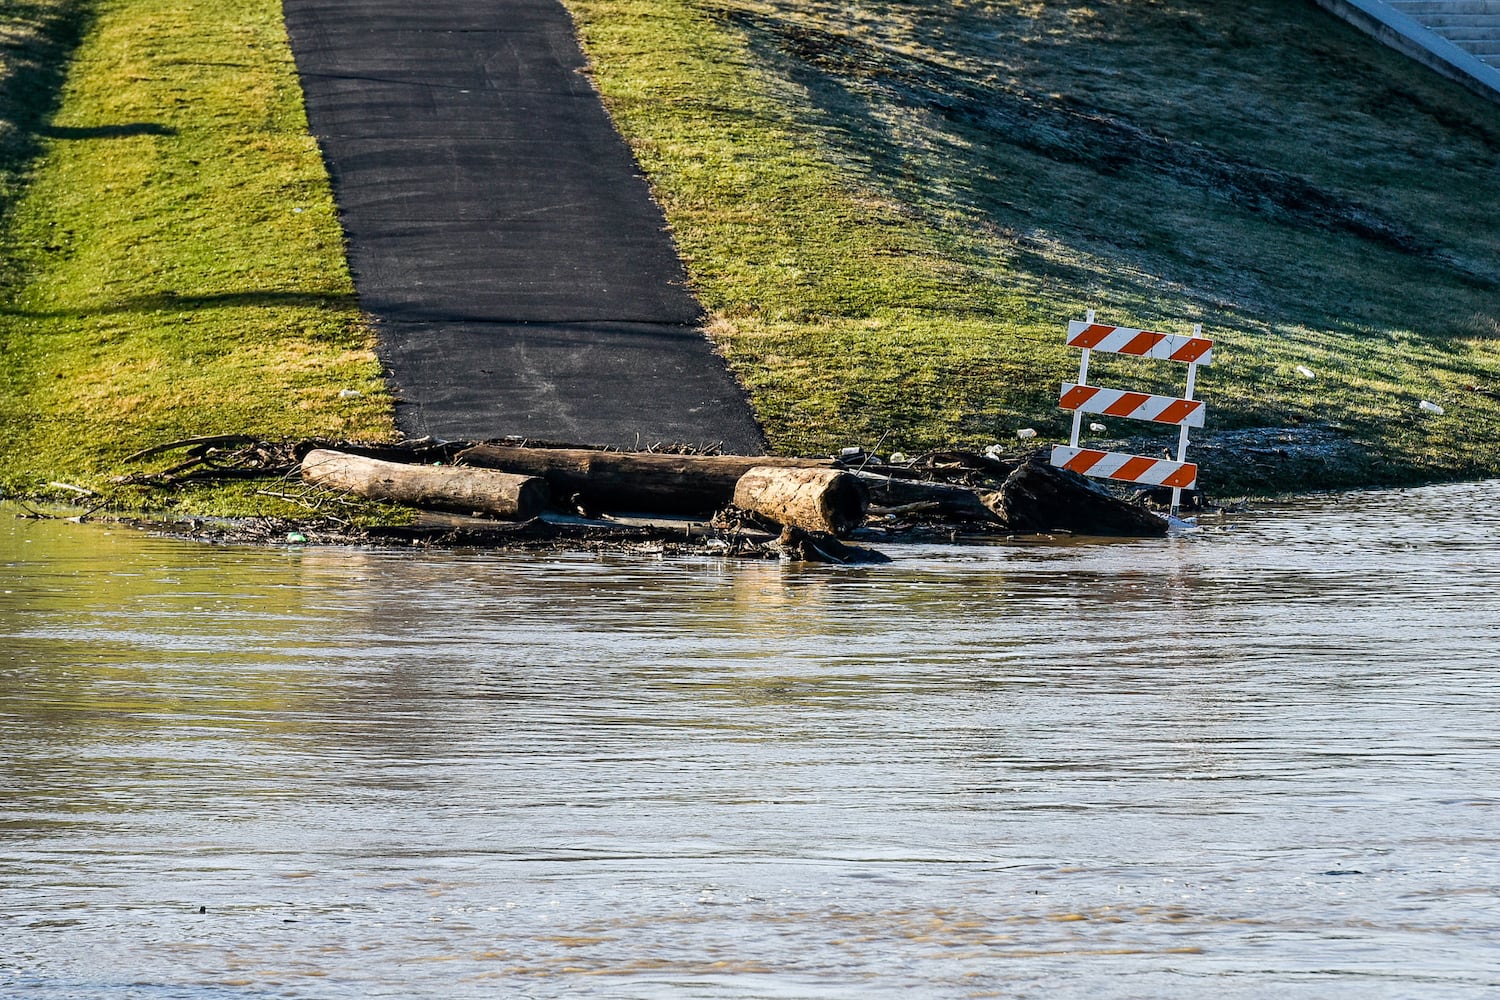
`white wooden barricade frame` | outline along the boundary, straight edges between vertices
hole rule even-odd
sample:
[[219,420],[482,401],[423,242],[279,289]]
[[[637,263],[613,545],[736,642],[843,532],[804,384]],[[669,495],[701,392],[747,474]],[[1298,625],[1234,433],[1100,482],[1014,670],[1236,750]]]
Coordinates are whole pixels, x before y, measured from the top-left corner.
[[[1136,482],[1161,482],[1172,487],[1171,516],[1178,516],[1182,489],[1196,486],[1197,468],[1186,461],[1190,426],[1203,427],[1204,408],[1194,397],[1198,363],[1211,364],[1212,342],[1201,339],[1202,324],[1195,324],[1191,338],[1178,338],[1142,331],[1117,328],[1094,347],[1083,346],[1077,383],[1064,383],[1060,404],[1073,409],[1073,419],[1068,449],[1053,448],[1052,465],[1075,468],[1084,474]],[[1179,425],[1179,440],[1175,463],[1079,448],[1082,419],[1086,411]],[[1188,364],[1185,393],[1179,398],[1111,390],[1087,385],[1088,369],[1092,349],[1144,357],[1183,362]],[[1176,466],[1159,478],[1146,478],[1154,468],[1169,465]],[[1087,311],[1087,327],[1095,327],[1095,310]]]

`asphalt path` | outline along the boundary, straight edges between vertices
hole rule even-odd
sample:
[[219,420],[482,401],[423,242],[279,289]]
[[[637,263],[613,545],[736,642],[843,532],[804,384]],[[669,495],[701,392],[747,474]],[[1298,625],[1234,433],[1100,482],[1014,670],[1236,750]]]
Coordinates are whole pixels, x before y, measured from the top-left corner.
[[569,15],[553,0],[283,0],[286,21],[305,95],[309,121],[329,168],[360,304],[378,323],[378,353],[398,394],[397,420],[405,434],[453,440],[518,436],[555,442],[602,445],[719,444],[732,453],[760,454],[765,444],[746,400],[702,330],[703,311],[692,293],[659,207],[587,78]]

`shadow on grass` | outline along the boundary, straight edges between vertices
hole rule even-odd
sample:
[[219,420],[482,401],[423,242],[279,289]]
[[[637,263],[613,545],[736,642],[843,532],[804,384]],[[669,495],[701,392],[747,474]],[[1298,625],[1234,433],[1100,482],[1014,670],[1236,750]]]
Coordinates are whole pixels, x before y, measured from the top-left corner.
[[179,132],[174,128],[157,123],[142,122],[88,127],[43,126],[38,133],[45,138],[65,140],[75,140],[145,136],[175,136]]
[[[6,30],[0,34],[0,238],[8,226],[10,213],[19,199],[29,167],[42,151],[43,128],[57,107],[71,57],[93,19],[93,4],[87,0],[37,0],[0,4],[0,19]],[[6,255],[0,255],[0,290],[17,281],[18,265]]]
[[[754,52],[810,95],[845,154],[874,183],[938,220],[960,207],[966,218],[1025,244],[1033,236],[1049,247],[1027,269],[1083,289],[1111,287],[1150,310],[1166,289],[1218,310],[1243,311],[1273,322],[1327,322],[1355,301],[1367,317],[1421,317],[1423,327],[1462,335],[1474,326],[1467,313],[1500,288],[1500,270],[1457,199],[1435,199],[1425,188],[1447,173],[1449,185],[1485,189],[1451,164],[1439,164],[1427,138],[1437,138],[1439,153],[1482,164],[1500,135],[1439,81],[1429,81],[1371,41],[1348,37],[1319,11],[1284,12],[1264,23],[1249,15],[1201,15],[1192,4],[1172,0],[1156,6],[1103,3],[1104,23],[1087,23],[1081,4],[1061,4],[1042,15],[971,15],[939,3],[908,5],[901,19],[874,27],[813,15],[791,4],[728,5],[720,15],[747,35]],[[1359,115],[1359,102],[1394,89],[1413,95],[1401,114],[1381,112],[1388,136]],[[1089,30],[1043,32],[1040,21],[1068,14]],[[1255,58],[1293,67],[1263,77],[1255,72]],[[1482,216],[1500,207],[1482,196],[1468,207]],[[1258,123],[1260,141],[1245,140],[1239,123]],[[1368,167],[1378,156],[1384,176]]]
[[331,293],[284,291],[246,291],[195,295],[161,293],[127,298],[102,304],[94,308],[50,311],[0,308],[0,315],[37,319],[80,319],[93,316],[133,313],[149,313],[204,309],[245,307],[260,308],[296,307],[303,308],[345,308],[357,305],[355,293]]
[[0,51],[0,137],[0,197],[0,214],[14,203],[13,191],[28,164],[38,155],[47,120],[56,110],[70,60],[93,18],[92,4],[79,0],[55,0],[48,2],[4,4],[0,11],[7,28]]

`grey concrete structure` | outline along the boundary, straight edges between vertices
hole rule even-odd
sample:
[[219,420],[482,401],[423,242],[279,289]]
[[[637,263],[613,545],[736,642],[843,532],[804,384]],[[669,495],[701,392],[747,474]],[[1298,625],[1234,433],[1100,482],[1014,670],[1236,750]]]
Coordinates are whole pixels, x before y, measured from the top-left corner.
[[286,20],[305,94],[309,121],[328,165],[361,305],[377,320],[380,356],[399,395],[398,423],[409,436],[484,440],[509,436],[591,445],[720,444],[728,451],[758,455],[765,443],[742,392],[702,331],[703,311],[691,291],[659,207],[586,76],[570,18],[555,0],[283,0]]
[[1324,0],[1315,0],[1321,6],[1387,44],[1484,97],[1500,103],[1500,0]]

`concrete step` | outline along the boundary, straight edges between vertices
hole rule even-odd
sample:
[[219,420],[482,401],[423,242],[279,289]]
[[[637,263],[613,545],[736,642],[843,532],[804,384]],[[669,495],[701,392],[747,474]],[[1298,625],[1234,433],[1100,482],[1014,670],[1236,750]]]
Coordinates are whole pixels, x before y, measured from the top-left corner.
[[1422,64],[1500,104],[1500,0],[1314,0],[1320,6]]
[[1479,36],[1465,34],[1451,33],[1447,31],[1435,32],[1460,48],[1484,60],[1488,61],[1490,57],[1500,52],[1500,31]]
[[1439,35],[1460,46],[1471,44],[1480,44],[1500,39],[1500,29],[1481,31],[1476,31],[1472,29],[1432,29]]
[[1490,15],[1407,15],[1430,29],[1443,33],[1470,33],[1481,34],[1500,31],[1500,14]]
[[1500,0],[1387,0],[1388,5],[1410,16],[1417,17],[1432,15],[1467,15],[1500,14]]
[[1432,32],[1491,66],[1500,67],[1500,0],[1387,0],[1387,5],[1394,10],[1409,17]]

